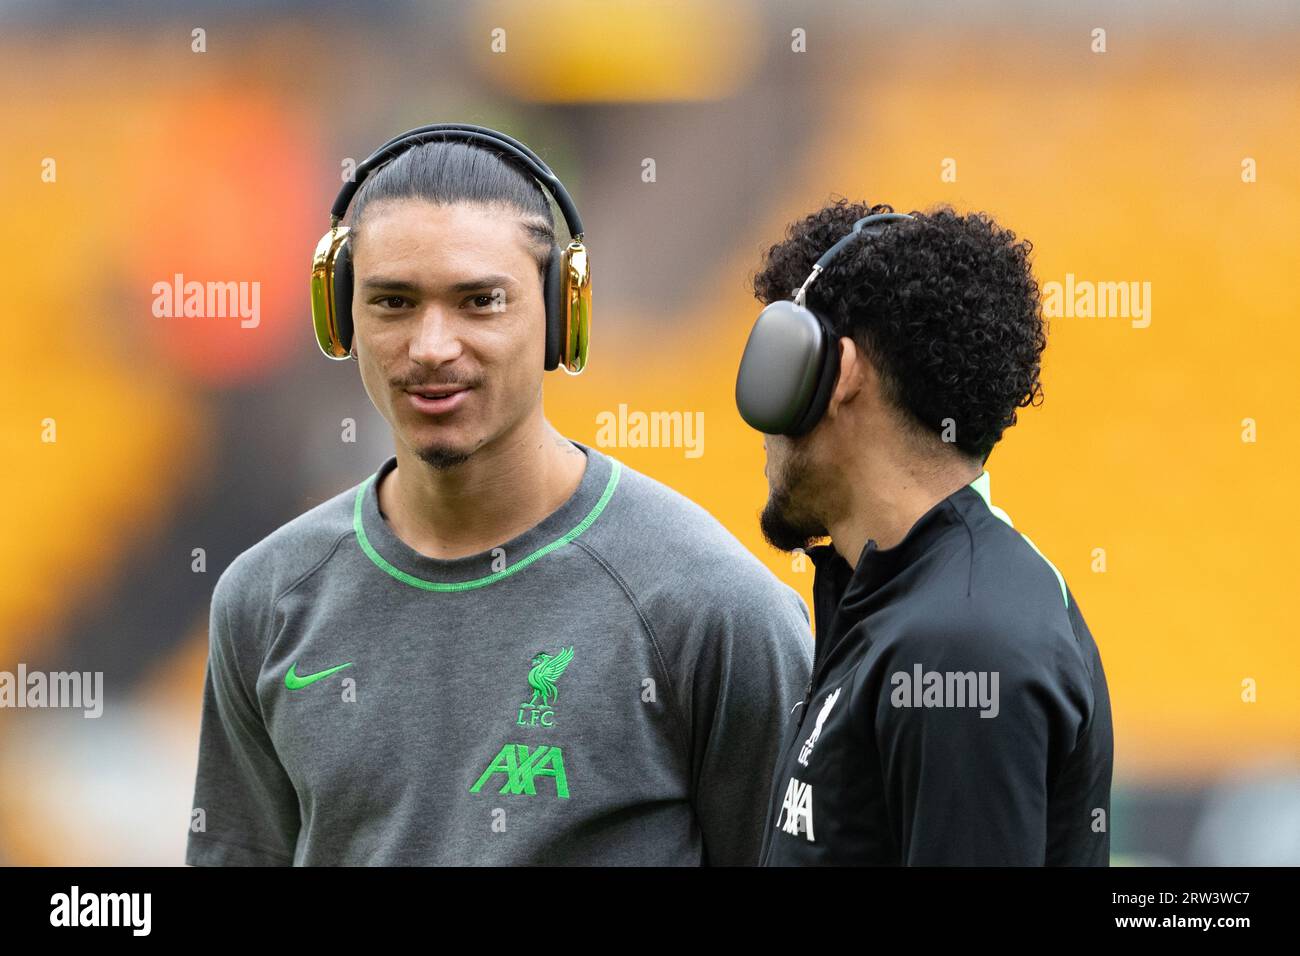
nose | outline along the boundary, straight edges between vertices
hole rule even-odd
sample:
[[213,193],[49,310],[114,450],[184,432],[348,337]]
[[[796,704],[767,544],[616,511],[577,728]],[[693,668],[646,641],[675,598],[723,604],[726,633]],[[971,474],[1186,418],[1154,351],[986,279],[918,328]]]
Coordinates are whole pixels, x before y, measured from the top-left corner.
[[425,366],[434,367],[456,360],[464,351],[457,322],[440,303],[429,303],[419,316],[408,350],[411,360]]

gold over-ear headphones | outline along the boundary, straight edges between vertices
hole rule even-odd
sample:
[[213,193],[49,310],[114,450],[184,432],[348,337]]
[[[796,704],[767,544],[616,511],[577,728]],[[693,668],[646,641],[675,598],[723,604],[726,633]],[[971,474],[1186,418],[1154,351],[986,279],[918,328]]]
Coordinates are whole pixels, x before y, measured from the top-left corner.
[[572,239],[558,254],[553,249],[545,271],[546,343],[545,370],[562,367],[570,374],[579,374],[587,363],[590,327],[590,270],[581,219],[565,187],[544,162],[524,144],[500,132],[483,127],[463,124],[437,124],[413,129],[385,143],[357,167],[354,178],[342,187],[331,210],[331,227],[316,246],[311,275],[311,311],[317,342],[326,357],[342,361],[350,358],[353,336],[352,304],[353,274],[347,227],[339,226],[355,193],[368,175],[407,149],[431,141],[462,141],[487,145],[518,162],[556,199]]

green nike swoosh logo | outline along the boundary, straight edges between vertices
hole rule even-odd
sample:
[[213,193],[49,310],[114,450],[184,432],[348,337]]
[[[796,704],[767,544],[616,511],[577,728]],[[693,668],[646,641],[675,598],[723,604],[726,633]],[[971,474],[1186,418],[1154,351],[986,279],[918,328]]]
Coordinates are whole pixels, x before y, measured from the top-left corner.
[[347,667],[352,666],[352,661],[307,676],[301,677],[296,674],[296,663],[290,666],[285,678],[285,685],[289,690],[300,689],[329,676]]

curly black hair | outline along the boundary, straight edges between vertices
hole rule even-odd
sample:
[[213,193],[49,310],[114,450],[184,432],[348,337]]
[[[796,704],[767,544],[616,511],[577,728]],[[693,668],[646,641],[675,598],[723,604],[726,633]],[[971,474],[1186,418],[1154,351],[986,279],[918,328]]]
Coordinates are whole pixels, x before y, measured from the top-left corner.
[[[966,455],[984,461],[1005,430],[1016,422],[1016,409],[1041,403],[1040,363],[1047,340],[1038,287],[1027,259],[1033,246],[980,212],[961,215],[945,204],[923,213],[913,211],[916,221],[900,221],[845,248],[809,288],[806,304],[825,318],[837,334],[854,338],[879,371],[886,399],[926,431],[942,434],[946,418],[955,423],[955,445]],[[792,297],[818,258],[864,216],[895,211],[887,204],[869,206],[839,198],[822,209],[789,226],[785,240],[770,247],[752,283],[755,296],[765,304]]]

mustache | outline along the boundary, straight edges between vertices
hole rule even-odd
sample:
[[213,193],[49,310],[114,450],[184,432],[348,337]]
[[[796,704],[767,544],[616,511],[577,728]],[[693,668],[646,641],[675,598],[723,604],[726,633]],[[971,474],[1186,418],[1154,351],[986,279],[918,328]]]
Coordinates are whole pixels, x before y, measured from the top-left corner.
[[400,380],[393,383],[395,388],[406,390],[415,388],[458,387],[475,387],[480,384],[480,380],[476,378],[437,378],[425,379],[418,379]]

